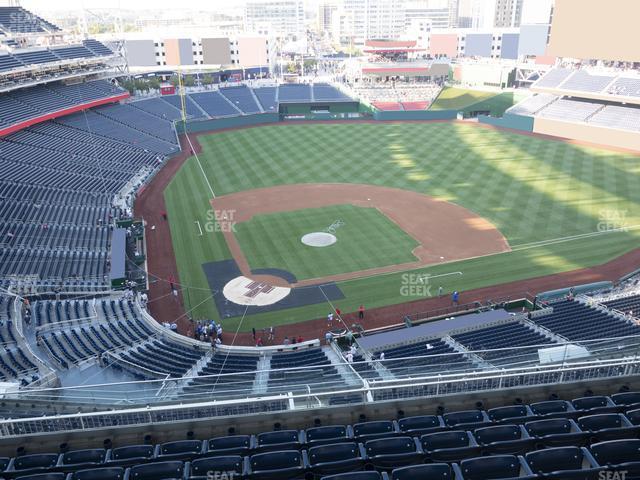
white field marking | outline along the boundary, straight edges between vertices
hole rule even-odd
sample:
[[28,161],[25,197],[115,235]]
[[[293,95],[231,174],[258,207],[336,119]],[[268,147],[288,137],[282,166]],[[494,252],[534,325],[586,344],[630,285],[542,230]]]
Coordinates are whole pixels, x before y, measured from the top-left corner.
[[185,135],[189,144],[190,148],[193,153],[195,157],[202,174],[202,176],[206,182],[211,194],[212,198],[216,198],[216,197],[215,193],[207,176],[206,175],[202,165],[189,137],[188,133],[185,132]]
[[419,277],[420,284],[421,283],[423,283],[425,279],[428,281],[435,278],[439,278],[452,275],[463,275],[463,272],[459,271],[455,271],[457,272],[451,272],[443,274],[435,275],[432,276],[428,274],[425,274]]
[[197,220],[193,222],[198,226],[199,233],[199,236],[203,236],[203,232],[199,221]]
[[636,230],[640,229],[640,225],[635,225],[631,226],[627,226],[614,229],[590,232],[571,236],[562,237],[534,242],[516,245],[511,248],[512,251],[520,251],[538,247],[542,247],[550,245],[588,238],[594,237],[605,234],[626,232],[632,230]]

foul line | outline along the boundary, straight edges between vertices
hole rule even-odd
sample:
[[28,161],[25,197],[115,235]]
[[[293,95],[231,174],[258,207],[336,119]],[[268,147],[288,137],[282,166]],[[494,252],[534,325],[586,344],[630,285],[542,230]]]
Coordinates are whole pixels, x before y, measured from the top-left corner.
[[215,192],[214,191],[205,172],[197,154],[192,144],[189,136],[188,133],[185,133],[185,136],[189,144],[191,151],[195,157],[202,174],[202,176],[205,180],[210,191],[212,198],[216,198]]
[[195,220],[194,223],[198,226],[199,232],[199,236],[203,236],[203,232],[199,221],[197,220]]
[[612,233],[624,233],[632,230],[636,230],[640,229],[640,225],[632,225],[634,226],[623,227],[607,230],[590,232],[571,236],[561,237],[522,244],[513,246],[511,250],[514,251],[520,251],[538,247],[542,247],[550,245],[589,238]]

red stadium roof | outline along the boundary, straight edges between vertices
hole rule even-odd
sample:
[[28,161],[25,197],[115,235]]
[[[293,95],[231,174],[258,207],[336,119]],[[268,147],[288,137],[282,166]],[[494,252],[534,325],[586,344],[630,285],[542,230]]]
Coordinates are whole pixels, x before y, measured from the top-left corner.
[[427,49],[423,48],[376,48],[374,49],[365,49],[364,52],[367,53],[399,53],[405,52],[424,51]]
[[376,40],[370,40],[365,42],[365,46],[369,47],[378,48],[411,48],[416,46],[417,41],[398,41]]
[[391,66],[389,67],[383,67],[363,68],[362,71],[363,74],[392,74],[415,73],[423,73],[427,74],[429,71],[429,66],[419,67],[407,67]]

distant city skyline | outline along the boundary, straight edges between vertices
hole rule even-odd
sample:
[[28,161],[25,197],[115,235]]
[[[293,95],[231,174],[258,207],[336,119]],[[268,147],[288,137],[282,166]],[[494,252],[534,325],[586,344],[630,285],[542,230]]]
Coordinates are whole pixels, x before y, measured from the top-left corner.
[[[240,8],[245,4],[244,0],[233,0],[230,2],[227,0],[188,0],[185,2],[177,3],[172,0],[136,0],[132,1],[118,0],[57,0],[54,2],[47,0],[23,0],[19,2],[22,7],[39,11],[60,11],[90,9],[134,10],[141,11],[147,10],[151,11],[188,9],[214,11],[225,11]],[[0,5],[8,4],[8,1],[0,1]]]

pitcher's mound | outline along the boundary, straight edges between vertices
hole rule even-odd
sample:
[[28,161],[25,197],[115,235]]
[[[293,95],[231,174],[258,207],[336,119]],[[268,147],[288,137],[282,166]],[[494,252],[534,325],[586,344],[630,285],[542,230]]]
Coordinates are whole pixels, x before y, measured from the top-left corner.
[[326,247],[332,245],[336,243],[337,239],[335,235],[325,232],[312,232],[314,233],[305,234],[301,239],[302,243],[309,246],[316,247]]

